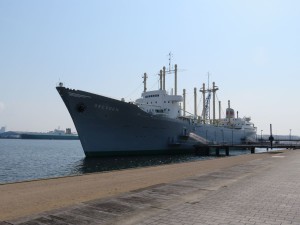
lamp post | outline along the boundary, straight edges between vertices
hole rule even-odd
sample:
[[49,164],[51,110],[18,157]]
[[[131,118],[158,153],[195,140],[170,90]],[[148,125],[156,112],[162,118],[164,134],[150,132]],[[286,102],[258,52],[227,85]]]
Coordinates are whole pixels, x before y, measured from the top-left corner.
[[289,136],[290,142],[290,146],[292,144],[291,141],[291,133],[292,129],[288,129],[290,130]]
[[261,130],[261,144],[263,140],[262,137],[262,131],[264,130]]

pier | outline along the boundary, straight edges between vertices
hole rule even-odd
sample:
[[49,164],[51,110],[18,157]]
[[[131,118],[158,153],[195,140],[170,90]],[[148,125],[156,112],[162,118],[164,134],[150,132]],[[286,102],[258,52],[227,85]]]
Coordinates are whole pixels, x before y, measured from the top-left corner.
[[202,145],[204,144],[198,145],[194,145],[196,154],[201,155],[207,156],[211,155],[211,150],[215,150],[215,155],[218,156],[220,155],[220,150],[225,150],[225,155],[228,156],[230,155],[230,149],[250,150],[252,155],[253,153],[254,155],[256,147],[257,148],[266,148],[267,150],[278,149],[298,149],[300,148],[300,144],[297,142],[281,144],[281,143],[272,144],[269,142],[259,142],[259,143],[239,144],[221,144],[223,143],[217,144],[212,144]]
[[201,224],[205,225],[214,224],[271,224],[300,224],[300,190],[299,186],[300,160],[300,150],[285,150],[274,152],[227,157],[210,160],[127,170],[78,176],[0,185],[0,225],[69,224],[117,224],[124,225],[137,224],[141,225],[176,224]]

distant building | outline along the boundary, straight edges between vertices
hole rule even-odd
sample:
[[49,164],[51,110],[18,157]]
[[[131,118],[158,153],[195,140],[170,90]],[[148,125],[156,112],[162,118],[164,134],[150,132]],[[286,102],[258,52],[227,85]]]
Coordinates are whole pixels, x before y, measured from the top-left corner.
[[66,132],[64,133],[68,134],[71,134],[71,128],[66,128]]
[[5,127],[1,127],[0,132],[0,133],[4,133],[6,130],[6,128]]

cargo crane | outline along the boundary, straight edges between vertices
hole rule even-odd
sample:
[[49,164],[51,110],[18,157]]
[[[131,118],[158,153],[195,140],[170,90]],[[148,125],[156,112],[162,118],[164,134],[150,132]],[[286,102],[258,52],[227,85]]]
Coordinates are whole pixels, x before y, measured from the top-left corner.
[[210,120],[210,104],[211,94],[211,90],[209,89],[206,91],[208,92],[208,96],[206,97],[205,104],[204,112],[205,114],[205,118],[208,120]]
[[[209,123],[211,122],[210,117],[210,103],[212,92],[213,94],[213,118],[212,123],[214,124],[216,123],[215,112],[215,94],[219,87],[215,86],[215,82],[213,82],[213,86],[211,89],[209,86],[209,72],[208,74],[208,87],[206,90],[205,85],[203,82],[203,86],[200,90],[201,93],[202,91],[203,97],[203,110],[202,114],[203,118],[203,123]],[[205,96],[206,92],[208,94],[206,98]]]

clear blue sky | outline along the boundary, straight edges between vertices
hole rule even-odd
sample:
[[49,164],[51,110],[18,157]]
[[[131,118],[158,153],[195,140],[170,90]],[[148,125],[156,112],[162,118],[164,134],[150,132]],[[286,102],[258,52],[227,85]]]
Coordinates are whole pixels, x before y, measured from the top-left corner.
[[[173,60],[181,71],[179,75],[179,89],[181,94],[183,88],[187,88],[188,108],[192,113],[193,87],[200,88],[203,82],[207,82],[207,71],[211,73],[210,80],[216,82],[220,89],[218,96],[225,110],[229,98],[232,107],[239,111],[239,116],[250,116],[260,132],[269,133],[269,123],[273,124],[274,134],[288,134],[291,128],[293,134],[300,134],[300,110],[299,101],[300,71],[300,0],[189,0],[183,1],[169,0],[112,0],[102,1],[50,0],[46,1],[34,0],[0,0],[0,126],[7,126],[7,130],[40,131],[48,131],[58,127],[64,128],[71,127],[74,131],[74,125],[63,103],[55,89],[56,84],[61,80],[68,87],[97,93],[119,99],[123,97],[128,101],[137,99],[142,91],[142,73],[147,72],[149,76],[148,89],[157,89],[157,73],[163,66],[168,64],[167,54],[172,50]],[[173,77],[168,77],[168,91],[173,87]]]

